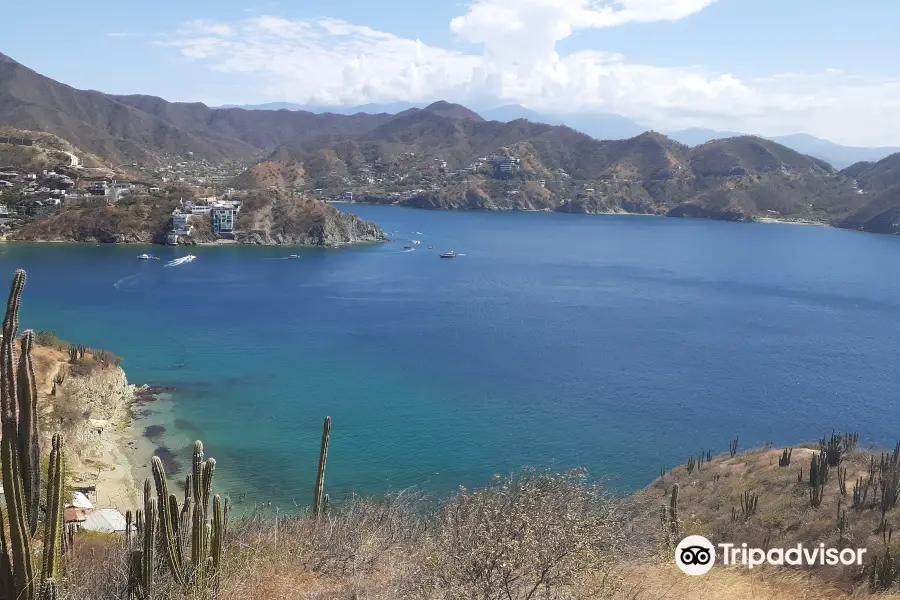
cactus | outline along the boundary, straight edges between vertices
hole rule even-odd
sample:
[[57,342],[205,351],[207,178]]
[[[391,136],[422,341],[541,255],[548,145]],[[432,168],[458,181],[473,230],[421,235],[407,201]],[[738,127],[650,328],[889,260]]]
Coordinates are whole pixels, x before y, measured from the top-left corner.
[[159,524],[156,501],[154,501],[150,479],[148,478],[143,485],[144,509],[136,511],[137,542],[133,548],[131,538],[131,511],[126,512],[126,547],[129,553],[128,589],[130,598],[138,600],[153,596],[153,578],[155,563],[155,550],[158,545],[157,533]]
[[729,442],[729,454],[732,459],[736,455],[738,450],[739,439],[737,436],[733,441]]
[[758,493],[752,493],[746,490],[742,495],[740,500],[741,506],[741,512],[745,520],[756,513],[759,497]]
[[69,344],[68,351],[70,363],[78,363],[83,361],[85,356],[86,350],[86,346],[79,344]]
[[37,533],[40,502],[40,450],[37,433],[37,392],[32,355],[34,340],[34,332],[23,332],[20,353],[16,352],[21,297],[26,280],[25,271],[17,270],[13,278],[0,340],[0,424],[3,433],[0,443],[0,462],[6,509],[0,514],[0,595],[19,600],[33,600],[37,597],[54,598],[57,592],[55,580],[61,543],[63,459],[61,437],[54,437],[48,475],[43,558],[40,576],[36,575],[31,539]]
[[833,431],[829,439],[823,438],[820,442],[820,450],[824,453],[829,467],[836,467],[841,463],[844,448],[842,435],[838,434]]
[[792,448],[784,448],[782,455],[779,459],[779,467],[785,467],[790,465],[792,450]]
[[324,481],[327,457],[331,426],[331,416],[326,416],[324,423],[320,451],[320,456],[315,487],[313,514],[317,516],[321,514],[323,496],[324,492]]
[[[152,457],[152,467],[157,494],[156,503],[151,502],[146,505],[158,513],[158,522],[162,535],[162,547],[165,552],[166,560],[175,582],[182,587],[201,587],[211,581],[216,586],[223,553],[227,510],[218,494],[213,497],[212,518],[209,514],[209,503],[216,464],[215,459],[209,458],[204,461],[202,442],[196,441],[194,445],[192,473],[186,477],[184,503],[180,508],[176,496],[170,493],[162,462],[158,457]],[[189,538],[191,546],[190,564],[185,559],[185,546]],[[149,494],[149,479],[146,485]]]
[[691,456],[686,464],[686,468],[689,475],[692,474],[692,473],[696,466],[696,462],[694,458],[692,457]]
[[881,592],[889,590],[897,579],[900,579],[900,563],[891,551],[891,547],[892,529],[888,532],[882,531],[884,550],[883,555],[877,551],[873,554],[871,563],[866,568],[869,580],[870,590],[873,593]]
[[809,472],[809,491],[810,505],[815,508],[819,507],[821,503],[828,471],[827,453],[824,449],[818,454],[813,454],[811,460],[811,464]]
[[858,432],[846,432],[843,436],[843,450],[845,454],[849,454],[855,452],[858,446],[859,436]]
[[36,532],[40,501],[40,448],[38,430],[38,412],[37,407],[38,393],[32,354],[34,343],[34,331],[28,330],[22,334],[18,371],[19,416],[18,437],[19,454],[23,479],[23,490],[28,508],[29,533],[34,536]]
[[677,503],[679,487],[677,483],[672,486],[670,498],[669,511],[669,517],[671,538],[673,547],[677,541],[679,536],[679,520]]
[[[186,585],[184,566],[181,545],[176,534],[176,526],[174,517],[171,513],[167,480],[160,457],[153,456],[151,460],[153,474],[156,487],[158,508],[163,540],[169,566],[174,578],[179,585]],[[145,521],[149,519],[151,515],[147,514]]]
[[55,579],[47,579],[42,581],[39,594],[39,600],[57,600],[58,596],[58,588]]
[[842,497],[847,495],[847,491],[846,483],[847,475],[847,467],[838,467],[838,480],[839,490]]
[[55,434],[52,440],[52,448],[49,459],[47,502],[47,515],[45,519],[43,559],[42,566],[42,580],[55,579],[58,574],[58,561],[61,550],[63,518],[63,458],[61,452],[62,439],[60,434]]

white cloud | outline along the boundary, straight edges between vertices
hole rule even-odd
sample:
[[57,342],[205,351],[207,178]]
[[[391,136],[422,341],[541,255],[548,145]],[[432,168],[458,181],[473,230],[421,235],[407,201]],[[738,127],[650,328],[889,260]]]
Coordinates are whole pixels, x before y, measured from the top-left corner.
[[373,102],[492,99],[498,103],[521,103],[537,110],[556,112],[615,112],[659,130],[701,126],[774,135],[803,131],[845,143],[876,144],[900,143],[900,123],[891,117],[898,107],[900,80],[864,78],[832,68],[820,74],[783,73],[757,79],[741,79],[733,74],[712,72],[700,67],[661,67],[630,62],[622,55],[600,51],[581,51],[559,56],[556,45],[578,30],[614,27],[624,24],[680,20],[699,12],[717,0],[516,0],[475,0],[465,14],[452,20],[449,28],[462,40],[482,46],[481,54],[461,53],[337,19],[292,20],[266,15],[232,22],[190,21],[160,44],[178,49],[185,58],[201,61],[217,72],[242,74],[235,85],[246,95],[237,102],[286,101],[315,104],[352,105]]

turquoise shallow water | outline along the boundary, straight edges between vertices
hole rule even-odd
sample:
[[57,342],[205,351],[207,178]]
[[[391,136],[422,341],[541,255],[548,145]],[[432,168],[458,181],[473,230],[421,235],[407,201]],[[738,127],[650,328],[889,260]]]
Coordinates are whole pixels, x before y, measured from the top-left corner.
[[[816,228],[633,217],[511,213],[433,212],[374,206],[344,206],[403,238],[423,240],[414,252],[403,252],[403,242],[350,249],[301,251],[299,260],[282,260],[293,249],[195,248],[196,261],[173,269],[135,259],[145,249],[62,245],[9,245],[0,247],[0,265],[8,275],[17,266],[29,270],[22,326],[56,331],[59,336],[120,353],[131,382],[177,386],[171,402],[160,402],[151,419],[167,428],[158,441],[182,456],[198,436],[218,460],[217,486],[236,497],[273,502],[287,509],[310,502],[323,416],[334,417],[328,474],[330,493],[375,493],[415,485],[442,494],[527,465],[585,466],[623,492],[649,484],[663,465],[674,466],[706,447],[722,452],[736,434],[744,447],[770,442],[779,445],[815,439],[833,428],[860,430],[864,443],[893,444],[896,440],[900,319],[899,238]],[[437,252],[453,249],[464,255],[454,260],[438,260]],[[163,258],[186,254],[184,250],[153,248]]]

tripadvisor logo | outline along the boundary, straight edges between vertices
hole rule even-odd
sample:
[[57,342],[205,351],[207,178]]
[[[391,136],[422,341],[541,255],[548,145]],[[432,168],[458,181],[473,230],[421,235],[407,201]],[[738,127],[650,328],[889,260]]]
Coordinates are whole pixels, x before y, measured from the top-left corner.
[[675,549],[675,563],[687,575],[703,575],[709,572],[715,563],[717,554],[716,547],[720,552],[722,565],[742,565],[750,569],[766,564],[778,566],[799,566],[803,565],[812,566],[862,565],[867,549],[837,548],[826,548],[824,544],[812,547],[805,547],[801,544],[788,548],[771,548],[767,550],[759,548],[751,548],[746,544],[721,543],[715,546],[704,536],[692,535],[683,539]]
[[689,575],[704,575],[714,566],[716,553],[715,548],[711,542],[703,536],[695,535],[684,537],[675,549],[675,561],[678,567],[685,573]]

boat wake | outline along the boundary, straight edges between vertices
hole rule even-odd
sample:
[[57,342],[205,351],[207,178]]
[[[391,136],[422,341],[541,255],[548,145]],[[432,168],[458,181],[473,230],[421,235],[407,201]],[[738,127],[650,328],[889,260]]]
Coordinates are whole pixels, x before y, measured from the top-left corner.
[[165,267],[173,267],[181,265],[192,261],[196,259],[196,256],[192,255],[186,255],[188,256],[181,257],[171,261],[166,264]]
[[113,285],[115,289],[123,291],[128,291],[135,287],[135,286],[140,275],[139,273],[124,277],[116,281]]

